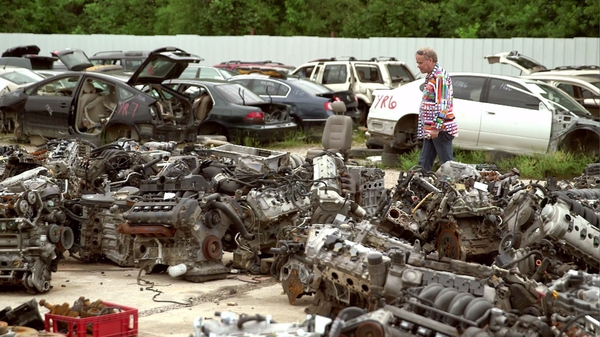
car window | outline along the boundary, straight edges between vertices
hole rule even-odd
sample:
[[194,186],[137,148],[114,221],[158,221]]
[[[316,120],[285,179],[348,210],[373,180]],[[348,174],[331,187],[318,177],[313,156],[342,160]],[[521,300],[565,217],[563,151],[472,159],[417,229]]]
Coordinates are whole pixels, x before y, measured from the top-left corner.
[[293,74],[296,76],[298,76],[302,78],[310,78],[313,71],[315,67],[313,66],[306,66],[299,69]]
[[538,110],[540,101],[535,97],[514,89],[511,86],[528,92],[528,90],[522,86],[514,82],[497,79],[492,79],[490,83],[490,88],[488,96],[488,101],[489,103],[528,109],[533,109]]
[[250,79],[237,79],[233,80],[233,81],[242,85],[246,87],[249,87],[249,82],[252,80]]
[[564,107],[565,108],[579,116],[589,116],[588,111],[582,106],[572,97],[567,94],[563,91],[558,89],[555,87],[545,83],[536,84],[536,86],[540,88],[540,95],[546,99],[547,99],[558,104],[558,108]]
[[177,90],[191,98],[195,98],[203,94],[207,94],[209,92],[208,91],[205,87],[201,86],[182,84],[178,87],[178,89]]
[[347,79],[347,68],[345,63],[341,65],[325,65],[323,77],[323,84],[335,84],[346,83]]
[[302,79],[297,82],[297,85],[310,93],[315,94],[319,94],[329,92],[333,92],[333,90],[327,87],[316,82],[315,82],[308,80],[302,80]]
[[215,90],[219,92],[227,101],[238,104],[243,104],[254,103],[258,102],[263,103],[266,101],[249,89],[239,84],[235,83],[228,83],[226,84],[222,84],[215,86]]
[[143,61],[144,60],[131,60],[127,59],[126,61],[125,59],[125,67],[124,67],[126,70],[133,71],[137,70],[141,65]]
[[479,102],[481,98],[481,94],[485,79],[484,77],[464,77],[459,76],[455,77],[452,77],[453,91],[453,96],[454,98],[467,100]]
[[221,75],[219,73],[216,69],[210,68],[200,68],[200,72],[198,76],[199,78],[210,79],[222,79]]
[[251,85],[251,90],[255,93],[259,95],[285,96],[289,92],[289,88],[281,83],[269,80],[265,80],[255,79]]
[[407,83],[412,81],[413,77],[408,69],[404,66],[400,64],[387,64],[387,68],[392,81],[393,83],[402,82]]
[[377,66],[373,65],[356,65],[355,67],[359,80],[364,83],[383,83],[383,81],[378,70]]
[[197,72],[198,68],[191,67],[187,67],[183,72],[180,77],[181,78],[196,78],[197,76]]
[[587,98],[597,98],[597,95],[596,95],[591,91],[583,87],[580,87],[582,98],[586,99]]
[[32,94],[36,95],[49,96],[72,96],[75,90],[74,90],[79,80],[80,76],[73,76],[71,77],[61,78],[46,83],[37,88],[37,90]]
[[19,85],[27,84],[36,82],[44,79],[45,78],[28,69],[15,69],[15,71],[11,71],[3,73],[0,73],[0,77]]
[[132,97],[136,94],[133,90],[130,90],[126,88],[122,87],[118,87],[117,91],[119,98],[119,100],[126,100]]
[[557,87],[562,90],[563,90],[572,96],[575,97],[575,93],[574,86],[570,84],[562,83],[560,83]]

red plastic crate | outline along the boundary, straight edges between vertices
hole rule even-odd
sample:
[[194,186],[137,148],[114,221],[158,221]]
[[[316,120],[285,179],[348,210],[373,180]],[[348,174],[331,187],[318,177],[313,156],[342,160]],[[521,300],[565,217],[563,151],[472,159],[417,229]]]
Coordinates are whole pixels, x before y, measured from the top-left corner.
[[[45,330],[49,332],[66,333],[66,337],[84,337],[88,336],[99,337],[119,337],[136,336],[138,333],[138,309],[108,302],[103,302],[107,307],[117,309],[121,311],[116,313],[86,318],[70,317],[46,313],[45,316]],[[68,332],[59,330],[59,322],[63,330],[65,325],[68,326]],[[91,336],[87,333],[88,327],[92,332]]]

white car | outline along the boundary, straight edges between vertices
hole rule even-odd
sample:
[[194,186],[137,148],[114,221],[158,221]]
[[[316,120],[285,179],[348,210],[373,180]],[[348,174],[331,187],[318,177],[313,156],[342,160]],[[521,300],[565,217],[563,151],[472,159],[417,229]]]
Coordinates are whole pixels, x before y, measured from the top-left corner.
[[20,67],[8,66],[2,66],[0,69],[0,78],[9,82],[7,86],[8,91],[13,91],[17,89],[39,81],[45,78],[29,69]]
[[[542,82],[507,76],[475,73],[453,73],[452,77],[454,93],[454,112],[460,133],[453,143],[455,147],[471,150],[490,150],[522,155],[547,154],[560,149],[573,152],[582,151],[589,154],[598,154],[600,141],[600,123],[591,119],[591,114],[571,97],[563,91]],[[416,138],[418,114],[424,85],[424,80],[418,80],[392,90],[378,90],[374,92],[375,98],[367,121],[368,133],[376,142],[384,145],[383,161],[388,165],[396,161],[398,153],[420,146],[420,141]]]

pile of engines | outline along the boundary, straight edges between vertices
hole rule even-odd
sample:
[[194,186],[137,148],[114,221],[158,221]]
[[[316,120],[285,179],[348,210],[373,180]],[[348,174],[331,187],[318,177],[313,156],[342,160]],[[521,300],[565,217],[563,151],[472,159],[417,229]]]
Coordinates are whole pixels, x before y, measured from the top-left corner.
[[[281,282],[291,304],[303,296],[313,296],[308,314],[333,318],[344,323],[332,323],[326,335],[437,336],[557,336],[564,332],[571,336],[592,336],[600,333],[600,256],[598,220],[600,191],[593,188],[556,189],[538,182],[525,183],[519,180],[517,169],[505,174],[449,161],[435,173],[414,170],[400,176],[396,187],[390,191],[388,200],[380,205],[381,214],[375,219],[357,221],[339,215],[332,223],[314,224],[296,232],[271,251],[276,254],[271,271]],[[600,181],[586,174],[580,181]]]
[[[177,144],[160,142],[141,144],[131,140],[124,140],[98,147],[79,140],[57,140],[32,153],[19,149],[6,149],[10,154],[5,165],[5,179],[0,185],[4,198],[4,222],[1,226],[0,275],[4,283],[21,284],[37,292],[50,290],[50,276],[63,252],[68,251],[71,257],[86,262],[94,262],[106,259],[122,266],[135,266],[148,272],[168,271],[171,276],[197,282],[225,278],[232,267],[255,273],[268,273],[269,250],[277,245],[278,240],[315,221],[327,223],[339,214],[356,219],[373,216],[385,195],[382,169],[346,164],[340,155],[326,152],[309,161],[298,155],[230,144],[211,148],[199,145],[177,148]],[[224,251],[234,252],[232,264],[226,266],[222,260]]]

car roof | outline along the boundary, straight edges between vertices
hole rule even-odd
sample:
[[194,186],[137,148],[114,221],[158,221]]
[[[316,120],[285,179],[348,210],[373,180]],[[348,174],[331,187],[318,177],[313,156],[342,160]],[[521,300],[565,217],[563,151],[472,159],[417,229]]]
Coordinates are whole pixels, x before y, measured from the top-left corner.
[[[128,77],[124,76],[116,75],[112,75],[104,73],[92,72],[68,71],[66,71],[61,73],[54,76],[60,76],[64,75],[71,76],[86,76],[93,77],[101,79],[109,80],[116,80],[125,84],[127,83]],[[51,78],[55,78],[53,77],[48,77]]]
[[213,86],[221,84],[231,84],[231,82],[225,80],[215,79],[174,79],[170,80],[167,80],[162,83],[165,84],[182,84],[180,83],[199,85],[204,85]]
[[234,66],[232,67],[254,66],[277,67],[292,69],[295,69],[295,66],[287,65],[283,63],[270,60],[260,61],[250,61],[233,60],[221,62],[214,66],[218,68],[225,67],[229,67]]
[[147,57],[150,53],[150,51],[123,51],[120,50],[116,51],[101,51],[94,54],[93,56],[89,57],[91,59],[108,58],[115,57],[113,58],[132,57],[132,58],[139,57]]
[[546,81],[550,80],[555,81],[561,81],[577,83],[577,82],[596,83],[600,82],[600,78],[591,76],[574,76],[570,75],[552,74],[534,74],[530,75],[525,75],[520,77],[531,79],[538,79]]

